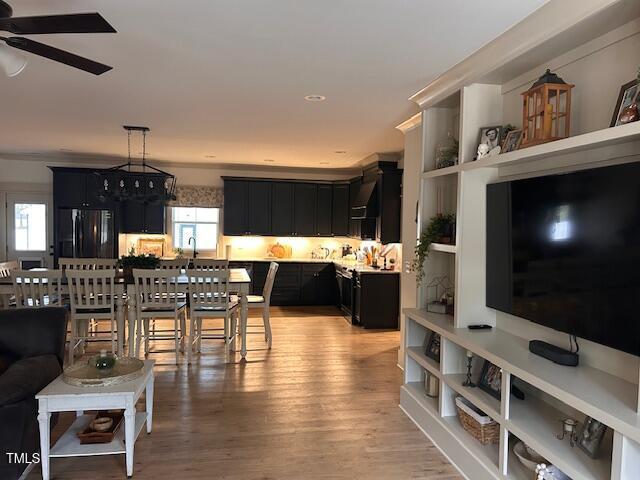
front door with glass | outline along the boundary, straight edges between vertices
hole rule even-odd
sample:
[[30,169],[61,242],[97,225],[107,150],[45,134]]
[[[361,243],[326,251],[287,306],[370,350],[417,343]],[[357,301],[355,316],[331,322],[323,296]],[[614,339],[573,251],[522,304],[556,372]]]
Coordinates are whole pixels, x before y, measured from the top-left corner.
[[50,196],[45,194],[24,194],[8,193],[6,202],[7,232],[6,244],[7,248],[7,259],[19,261],[23,268],[29,268],[37,266],[51,267],[53,263],[50,244],[52,239],[52,213]]

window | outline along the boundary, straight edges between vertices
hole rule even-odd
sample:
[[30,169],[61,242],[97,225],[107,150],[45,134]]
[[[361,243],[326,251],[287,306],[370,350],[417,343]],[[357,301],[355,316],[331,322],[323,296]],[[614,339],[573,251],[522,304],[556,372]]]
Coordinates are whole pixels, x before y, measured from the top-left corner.
[[200,252],[204,250],[211,251],[216,250],[219,230],[219,216],[220,210],[216,208],[172,207],[173,239],[173,248],[192,249],[194,244],[189,245],[189,239],[193,236],[196,240],[197,248]]
[[14,218],[15,232],[15,251],[42,251],[46,250],[46,204],[15,204]]

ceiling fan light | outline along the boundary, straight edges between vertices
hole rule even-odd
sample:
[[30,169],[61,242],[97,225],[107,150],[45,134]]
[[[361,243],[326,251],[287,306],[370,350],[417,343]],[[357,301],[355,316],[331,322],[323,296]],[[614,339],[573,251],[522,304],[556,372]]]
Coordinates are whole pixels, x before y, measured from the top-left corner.
[[27,59],[13,49],[4,45],[0,45],[0,64],[8,77],[13,77],[21,73],[27,65]]

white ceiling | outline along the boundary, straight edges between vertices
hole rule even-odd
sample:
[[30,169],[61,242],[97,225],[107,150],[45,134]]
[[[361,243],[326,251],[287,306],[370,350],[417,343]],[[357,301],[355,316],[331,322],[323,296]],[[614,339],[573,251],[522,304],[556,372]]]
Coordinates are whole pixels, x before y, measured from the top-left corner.
[[[147,146],[152,158],[168,161],[265,165],[264,158],[277,160],[271,165],[328,168],[351,167],[373,152],[402,150],[402,135],[393,127],[418,110],[406,99],[434,78],[542,5],[546,0],[214,0],[13,0],[14,16],[98,11],[118,30],[118,34],[34,36],[30,37],[114,66],[114,70],[98,77],[30,55],[28,67],[16,78],[0,77],[2,108],[0,119],[0,153],[38,153],[48,156],[73,155],[126,155],[126,137],[121,124],[146,125],[152,129]],[[304,95],[325,94],[327,101],[319,103],[305,102]]]

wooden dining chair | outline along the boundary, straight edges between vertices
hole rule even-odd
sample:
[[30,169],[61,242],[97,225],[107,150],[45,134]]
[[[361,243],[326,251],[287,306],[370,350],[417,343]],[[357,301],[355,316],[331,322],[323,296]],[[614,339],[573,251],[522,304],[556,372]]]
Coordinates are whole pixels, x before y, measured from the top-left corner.
[[197,269],[188,269],[187,274],[189,280],[190,320],[190,336],[187,345],[187,355],[189,364],[194,345],[197,352],[201,352],[202,338],[218,338],[209,336],[205,337],[202,320],[214,318],[222,318],[224,322],[223,331],[223,337],[227,348],[236,334],[239,309],[238,299],[229,293],[229,275],[228,262],[221,262],[221,268]]
[[11,274],[17,306],[21,307],[34,308],[48,306],[62,306],[61,285],[62,272],[58,270],[14,270]]
[[263,290],[262,295],[248,295],[247,300],[249,309],[254,308],[261,308],[265,338],[270,350],[272,346],[272,333],[270,323],[270,299],[277,271],[279,267],[279,264],[275,262],[271,262]]
[[[140,354],[142,334],[144,330],[144,347],[145,357],[149,352],[150,329],[149,325],[150,319],[174,319],[173,337],[154,336],[154,340],[166,340],[173,339],[175,343],[176,364],[179,364],[179,354],[181,338],[181,326],[186,325],[186,302],[179,299],[178,294],[178,278],[181,274],[179,269],[152,270],[144,269],[133,269],[136,310],[136,357]],[[185,335],[184,328],[182,330],[182,339]]]
[[193,270],[213,270],[217,271],[222,270],[229,270],[229,260],[222,259],[197,258],[192,260]]
[[[18,269],[18,265],[17,261],[11,261],[7,262],[0,262],[0,279],[7,279],[11,277],[11,272]],[[7,308],[15,306],[15,296],[11,294],[11,295],[0,294],[0,308]]]
[[100,338],[90,339],[86,333],[87,329],[80,324],[86,324],[90,321],[108,320],[110,324],[110,339],[112,352],[116,354],[116,329],[115,306],[115,293],[114,289],[115,269],[87,270],[71,270],[66,271],[68,282],[71,310],[71,323],[69,341],[69,365],[73,364],[75,351],[77,347],[87,341],[96,341]]
[[59,258],[58,262],[59,268],[64,271],[69,270],[106,270],[115,269],[117,265],[117,259],[91,258]]

